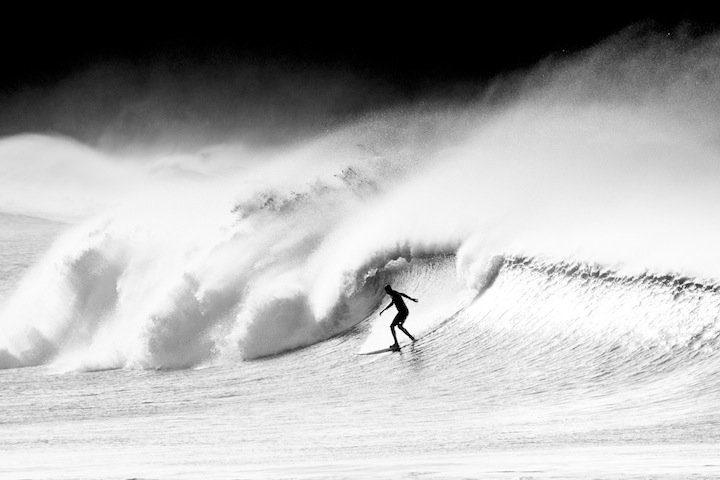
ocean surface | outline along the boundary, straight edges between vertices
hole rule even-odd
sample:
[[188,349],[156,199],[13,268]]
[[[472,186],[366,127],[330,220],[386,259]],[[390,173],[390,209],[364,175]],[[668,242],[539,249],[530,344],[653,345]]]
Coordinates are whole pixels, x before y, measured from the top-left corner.
[[[431,255],[392,266],[390,275],[396,288],[419,297],[405,326],[420,338],[397,353],[358,355],[390,344],[390,312],[376,316],[384,301],[379,294],[356,324],[313,345],[255,359],[207,363],[179,369],[121,368],[63,370],[57,363],[0,370],[0,478],[34,479],[157,478],[720,478],[720,335],[716,318],[720,302],[720,288],[671,278],[631,277],[582,265],[547,264],[527,258],[504,258],[484,287],[467,296],[457,281],[454,255]],[[68,228],[31,219],[3,218],[3,291],[12,290],[30,264],[46,252],[51,240]]]
[[[195,136],[173,142],[172,134],[151,145],[107,132],[112,151],[56,135],[29,134],[0,138],[0,479],[332,479],[343,478],[656,479],[720,478],[720,80],[720,36],[636,37],[630,32],[576,55],[553,58],[531,70],[498,80],[465,102],[434,100],[369,114],[282,142]],[[405,326],[418,340],[397,352],[363,355],[391,345],[392,308],[381,316],[387,285],[416,298]]]

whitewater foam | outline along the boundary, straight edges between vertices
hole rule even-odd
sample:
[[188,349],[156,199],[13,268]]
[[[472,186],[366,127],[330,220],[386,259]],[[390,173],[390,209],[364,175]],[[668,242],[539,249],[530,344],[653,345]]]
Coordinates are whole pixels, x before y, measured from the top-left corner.
[[[333,337],[365,320],[382,300],[376,282],[392,278],[392,262],[404,258],[417,274],[417,261],[437,255],[454,255],[454,273],[443,267],[440,282],[399,280],[402,286],[433,298],[433,291],[482,291],[496,279],[505,257],[545,258],[550,263],[595,263],[626,276],[651,275],[716,279],[720,270],[720,228],[713,207],[720,202],[720,151],[715,133],[719,118],[713,101],[720,87],[710,74],[719,68],[715,36],[694,40],[637,42],[630,32],[570,60],[540,66],[504,94],[461,107],[433,105],[377,114],[294,144],[260,148],[239,144],[202,147],[195,151],[142,154],[138,147],[109,154],[65,138],[30,135],[2,139],[0,150],[0,205],[6,210],[73,219],[79,226],[59,240],[1,307],[3,367],[55,362],[98,367],[183,368],[224,357],[256,358],[306,346]],[[450,315],[455,307],[443,306],[437,316]],[[627,45],[618,56],[611,54],[619,44]],[[665,47],[661,61],[654,54]]]

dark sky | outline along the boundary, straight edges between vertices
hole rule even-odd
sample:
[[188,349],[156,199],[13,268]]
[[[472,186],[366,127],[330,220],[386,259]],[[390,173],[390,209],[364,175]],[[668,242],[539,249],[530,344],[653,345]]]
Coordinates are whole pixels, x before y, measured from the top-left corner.
[[26,86],[53,82],[97,62],[127,61],[148,64],[160,59],[181,65],[196,62],[231,62],[238,59],[257,61],[277,60],[301,66],[308,63],[375,74],[393,82],[407,83],[438,82],[447,79],[482,79],[504,71],[530,65],[548,55],[585,48],[631,24],[648,21],[654,29],[673,28],[689,19],[700,30],[713,28],[718,22],[701,13],[664,13],[601,8],[594,4],[527,10],[514,2],[504,10],[476,8],[491,2],[474,2],[472,8],[440,3],[404,8],[359,3],[355,7],[299,8],[288,10],[279,4],[259,9],[236,8],[232,10],[177,6],[163,10],[117,3],[103,11],[56,8],[50,11],[39,8],[5,16],[0,33],[0,56],[3,60],[3,73],[0,84],[5,92]]
[[[458,83],[479,84],[501,74],[527,68],[550,55],[563,56],[592,46],[631,25],[654,32],[672,31],[689,24],[692,35],[717,30],[720,19],[701,12],[647,12],[581,3],[569,8],[544,6],[528,9],[514,2],[484,10],[485,1],[463,6],[440,2],[403,8],[365,2],[332,7],[282,6],[249,7],[235,3],[233,9],[213,8],[208,4],[160,8],[124,3],[105,4],[101,10],[59,6],[49,9],[33,5],[3,12],[0,28],[0,136],[31,131],[69,135],[89,143],[101,143],[109,130],[121,143],[140,134],[143,141],[199,125],[220,139],[222,130],[235,132],[253,127],[282,136],[299,124],[314,128],[397,101],[412,101],[430,91]],[[260,73],[245,75],[246,65],[260,67]]]

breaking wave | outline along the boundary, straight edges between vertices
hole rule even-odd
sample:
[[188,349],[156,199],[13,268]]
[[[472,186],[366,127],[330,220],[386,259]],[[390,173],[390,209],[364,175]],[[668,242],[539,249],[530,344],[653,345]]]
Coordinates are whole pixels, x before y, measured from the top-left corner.
[[[462,106],[429,106],[378,114],[296,144],[259,149],[237,144],[201,148],[199,152],[167,155],[105,153],[67,139],[30,135],[0,140],[0,199],[9,211],[50,216],[76,222],[31,270],[0,309],[0,368],[50,364],[59,369],[184,368],[215,362],[250,360],[292,351],[342,334],[367,335],[365,348],[385,340],[387,324],[375,321],[387,282],[421,299],[411,316],[415,331],[426,334],[450,321],[485,348],[506,347],[536,355],[559,355],[583,344],[614,369],[638,376],[645,367],[716,351],[720,225],[714,210],[720,202],[720,144],[717,137],[720,65],[714,36],[675,44],[662,40],[637,43],[621,37],[569,61],[544,64],[507,88],[498,80],[500,94]],[[359,324],[373,324],[371,331],[355,329]]]

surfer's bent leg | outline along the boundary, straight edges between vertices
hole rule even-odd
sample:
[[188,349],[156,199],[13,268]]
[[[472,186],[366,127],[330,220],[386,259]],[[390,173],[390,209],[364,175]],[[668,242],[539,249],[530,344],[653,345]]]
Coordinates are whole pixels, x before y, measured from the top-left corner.
[[407,336],[412,340],[414,341],[415,339],[403,326],[404,322],[407,318],[408,314],[407,312],[402,312],[404,313],[399,313],[397,317],[396,316],[396,321],[398,321],[397,327]]
[[399,312],[396,316],[392,322],[390,326],[391,331],[394,341],[394,346],[398,346],[397,335],[396,337],[395,327],[402,328],[401,324],[407,316],[407,314],[403,314],[403,312]]

